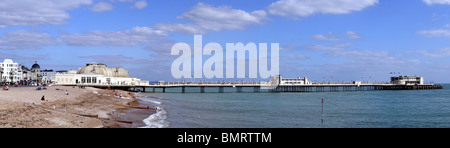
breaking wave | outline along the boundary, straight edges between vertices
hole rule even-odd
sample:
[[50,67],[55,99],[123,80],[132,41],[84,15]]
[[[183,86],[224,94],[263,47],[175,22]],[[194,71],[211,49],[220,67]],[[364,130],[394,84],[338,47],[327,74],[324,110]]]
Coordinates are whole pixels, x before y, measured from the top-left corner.
[[156,111],[157,112],[151,115],[147,118],[142,121],[147,125],[141,128],[166,128],[170,126],[170,122],[167,121],[167,112],[164,108],[160,107],[157,107]]

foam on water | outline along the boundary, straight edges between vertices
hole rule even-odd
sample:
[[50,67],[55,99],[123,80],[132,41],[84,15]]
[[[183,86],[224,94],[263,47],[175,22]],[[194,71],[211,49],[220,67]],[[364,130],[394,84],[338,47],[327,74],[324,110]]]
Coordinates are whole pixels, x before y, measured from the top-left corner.
[[139,97],[140,100],[153,103],[154,104],[160,105],[163,103],[161,101],[157,101],[154,99],[151,98],[153,97],[145,96],[139,94],[135,96]]
[[147,118],[142,121],[147,125],[143,127],[140,128],[165,128],[170,126],[170,122],[167,121],[167,113],[165,109],[161,107],[157,107],[156,113],[155,113],[151,115]]
[[159,105],[164,104],[162,102],[147,98],[143,99],[140,99],[143,101],[150,102],[154,104]]

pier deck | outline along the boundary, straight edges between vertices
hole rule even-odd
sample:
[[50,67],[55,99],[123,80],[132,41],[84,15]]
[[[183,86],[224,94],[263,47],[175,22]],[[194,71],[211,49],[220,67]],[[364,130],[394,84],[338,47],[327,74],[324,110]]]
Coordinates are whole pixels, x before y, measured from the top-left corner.
[[416,90],[439,89],[443,89],[443,85],[427,84],[404,85],[385,83],[365,83],[361,84],[337,83],[318,83],[298,85],[292,84],[278,85],[271,87],[266,83],[244,82],[238,83],[228,82],[208,83],[194,82],[196,83],[188,82],[171,82],[161,85],[119,85],[97,84],[61,84],[59,85],[66,86],[93,87],[105,89],[119,89],[133,91],[158,92],[157,91],[156,89],[160,90],[159,92],[166,92],[166,88],[181,88],[181,93],[185,93],[187,88],[195,87],[199,87],[201,93],[205,93],[205,88],[218,88],[218,93],[223,93],[225,87],[231,87],[236,88],[236,92],[243,92],[243,87],[253,87],[254,92],[259,92],[263,89],[268,89],[268,92],[321,92],[354,91],[364,91],[387,90]]

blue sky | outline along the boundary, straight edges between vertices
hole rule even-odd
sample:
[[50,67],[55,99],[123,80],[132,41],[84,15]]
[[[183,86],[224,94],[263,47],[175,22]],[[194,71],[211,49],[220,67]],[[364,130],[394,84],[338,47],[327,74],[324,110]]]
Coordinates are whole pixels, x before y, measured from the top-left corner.
[[306,77],[314,81],[350,81],[354,80],[373,81],[388,81],[392,72],[408,75],[424,76],[426,81],[450,83],[450,65],[450,0],[263,0],[205,0],[201,1],[181,0],[42,0],[38,1],[22,0],[1,0],[0,11],[0,60],[10,58],[29,67],[37,60],[41,67],[56,70],[76,69],[90,62],[102,62],[110,66],[121,66],[130,71],[130,75],[148,80],[175,80],[170,73],[171,62],[178,56],[170,56],[171,45],[180,42],[193,43],[193,34],[203,34],[203,43],[216,42],[225,47],[226,43],[248,42],[263,43],[280,43],[280,74],[285,77]]

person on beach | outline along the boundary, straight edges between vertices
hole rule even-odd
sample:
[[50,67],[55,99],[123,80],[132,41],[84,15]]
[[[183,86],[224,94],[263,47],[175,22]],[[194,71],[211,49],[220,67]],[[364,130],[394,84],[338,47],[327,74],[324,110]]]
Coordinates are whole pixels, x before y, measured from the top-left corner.
[[41,99],[41,101],[45,101],[45,96],[43,95]]
[[3,85],[3,90],[9,90],[9,87],[7,85]]
[[66,89],[65,94],[65,95],[69,95],[69,94]]

